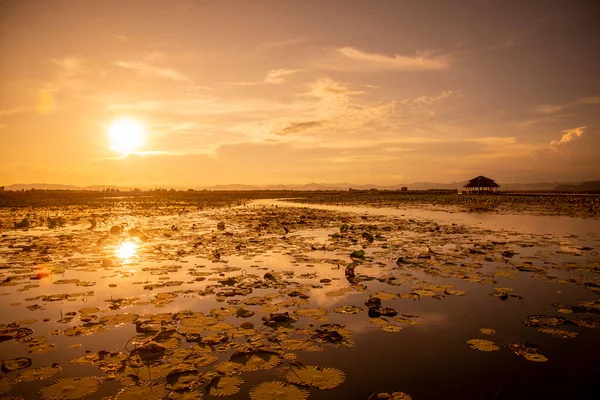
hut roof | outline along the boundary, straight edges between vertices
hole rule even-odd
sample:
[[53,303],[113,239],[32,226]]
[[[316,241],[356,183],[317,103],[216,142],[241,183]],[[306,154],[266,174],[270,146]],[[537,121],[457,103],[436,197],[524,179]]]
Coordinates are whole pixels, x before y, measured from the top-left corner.
[[467,182],[463,187],[467,188],[476,187],[500,187],[495,181],[489,178],[483,176],[479,176],[477,177],[472,179]]

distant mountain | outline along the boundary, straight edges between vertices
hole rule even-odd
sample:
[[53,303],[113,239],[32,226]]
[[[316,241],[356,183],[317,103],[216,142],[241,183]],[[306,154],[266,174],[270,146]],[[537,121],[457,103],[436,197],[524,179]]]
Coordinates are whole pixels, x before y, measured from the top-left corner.
[[36,189],[43,190],[87,190],[100,191],[113,188],[118,189],[122,191],[126,191],[130,189],[117,186],[97,185],[85,186],[81,186],[58,184],[32,183],[34,184],[14,184],[6,186],[4,190],[9,190],[16,191]]
[[35,189],[52,190],[80,190],[83,188],[76,186],[72,185],[54,184],[36,183],[31,184],[16,184],[10,185],[5,187],[5,190],[12,190],[16,191],[25,190]]
[[534,191],[546,191],[553,190],[556,186],[561,184],[561,182],[542,182],[538,183],[527,183],[523,184],[519,183],[511,183],[501,184],[501,190],[513,190],[517,191],[521,190]]
[[575,184],[563,184],[556,186],[553,190],[557,191],[574,192],[600,192],[600,181],[588,181],[583,183]]

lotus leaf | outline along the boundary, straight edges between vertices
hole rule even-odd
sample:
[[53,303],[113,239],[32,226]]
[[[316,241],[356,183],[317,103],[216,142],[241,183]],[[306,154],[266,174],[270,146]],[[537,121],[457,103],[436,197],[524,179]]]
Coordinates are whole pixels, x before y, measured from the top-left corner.
[[115,399],[118,400],[160,400],[164,398],[167,394],[167,390],[164,386],[160,385],[151,385],[137,386],[133,386],[127,387],[121,390],[117,395]]
[[220,397],[234,395],[240,391],[240,387],[243,383],[242,379],[236,376],[217,376],[210,381],[206,388],[208,392],[211,396],[216,396]]
[[337,369],[328,367],[322,368],[322,367],[306,365],[302,366],[294,366],[293,363],[287,375],[287,380],[291,383],[297,384],[303,386],[309,386],[324,390],[327,389],[332,389],[342,384],[345,380],[345,374],[341,371]]
[[487,352],[499,350],[499,346],[498,346],[493,342],[488,340],[482,339],[471,339],[466,342],[471,346],[472,349],[476,349],[478,350]]
[[16,378],[18,382],[31,382],[33,381],[47,379],[60,373],[63,369],[57,364],[52,365],[33,369],[29,369],[21,372]]
[[64,378],[44,387],[40,391],[40,396],[43,400],[70,399],[79,399],[89,395],[97,391],[102,384],[102,380],[97,377],[87,376],[80,378]]
[[309,392],[305,389],[293,385],[278,381],[273,381],[269,382],[264,382],[253,387],[250,391],[249,395],[251,400],[304,400],[308,398]]
[[361,312],[362,312],[362,308],[352,305],[345,305],[347,306],[338,307],[333,309],[334,312],[341,314],[357,314]]

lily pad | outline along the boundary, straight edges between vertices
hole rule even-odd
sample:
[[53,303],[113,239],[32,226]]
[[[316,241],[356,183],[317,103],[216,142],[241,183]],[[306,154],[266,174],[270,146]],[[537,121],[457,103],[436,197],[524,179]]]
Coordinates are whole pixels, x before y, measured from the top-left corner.
[[118,400],[160,400],[164,398],[167,394],[167,389],[162,385],[146,385],[142,386],[133,386],[127,387],[121,390],[117,395],[115,399]]
[[239,352],[235,353],[230,357],[230,361],[241,365],[243,371],[250,371],[269,370],[280,364],[282,360],[279,354],[274,352],[263,350],[253,350],[255,351],[243,352]]
[[476,350],[487,352],[499,350],[499,346],[498,346],[493,342],[488,340],[482,339],[471,339],[466,342],[471,346],[472,349],[478,349]]
[[3,394],[10,392],[16,385],[17,383],[15,379],[11,377],[10,377],[2,376],[4,377],[0,377],[0,395]]
[[21,372],[16,378],[18,382],[34,382],[32,381],[47,379],[56,375],[60,373],[62,369],[58,364],[54,364],[51,366],[47,366],[33,369],[29,369]]
[[2,370],[7,373],[11,371],[28,368],[32,363],[32,359],[30,358],[21,357],[21,358],[2,360]]
[[278,381],[273,381],[269,382],[264,382],[253,387],[250,391],[249,395],[251,400],[304,400],[308,398],[309,394],[308,390],[289,384]]
[[319,308],[299,308],[294,311],[294,314],[301,317],[312,319],[321,319],[326,316],[329,312],[325,309]]
[[40,390],[40,397],[44,400],[50,400],[63,399],[67,400],[74,399],[79,399],[96,392],[102,384],[102,380],[97,377],[87,376],[80,378],[63,378],[45,387]]
[[333,309],[334,312],[341,314],[357,314],[363,311],[362,308],[352,305],[345,305],[347,306],[338,307]]
[[206,388],[208,392],[211,396],[216,396],[220,397],[234,395],[240,391],[240,387],[243,383],[242,379],[236,376],[219,376],[212,379],[209,383]]
[[297,384],[297,385],[314,387],[323,390],[336,388],[345,381],[345,374],[340,370],[328,367],[322,368],[322,367],[306,365],[302,366],[293,366],[293,363],[287,375],[287,380],[291,383]]
[[378,393],[373,397],[369,397],[372,399],[377,399],[396,400],[412,400],[412,397],[408,394],[404,392],[392,392],[390,393]]

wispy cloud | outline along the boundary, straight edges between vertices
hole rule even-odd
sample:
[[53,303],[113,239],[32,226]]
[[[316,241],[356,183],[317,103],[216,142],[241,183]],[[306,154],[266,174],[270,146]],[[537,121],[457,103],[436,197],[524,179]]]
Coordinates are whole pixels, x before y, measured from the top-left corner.
[[584,130],[588,127],[586,126],[582,126],[580,127],[574,128],[566,130],[562,130],[563,134],[560,140],[554,140],[550,142],[550,148],[557,149],[558,147],[579,139],[584,134]]
[[406,99],[399,102],[404,105],[419,106],[428,106],[438,104],[444,100],[449,98],[458,96],[459,94],[458,92],[450,90],[444,91],[437,95],[433,96],[427,96],[423,95],[412,99]]
[[272,48],[279,48],[292,46],[301,43],[305,41],[307,39],[301,38],[295,38],[291,39],[288,39],[284,40],[274,41],[263,43],[258,46],[259,48],[263,48],[267,49]]
[[600,104],[600,97],[584,97],[571,102],[566,103],[562,104],[544,104],[536,106],[534,109],[535,112],[543,114],[552,114],[563,110],[569,108],[575,107],[581,105],[589,105]]
[[20,106],[18,107],[14,107],[10,109],[0,110],[0,118],[7,116],[12,115],[23,113],[28,111],[31,110],[31,107]]
[[446,69],[449,65],[449,61],[447,57],[435,56],[425,53],[414,56],[405,56],[396,54],[392,56],[376,53],[368,53],[352,47],[337,48],[338,52],[346,57],[355,61],[360,62],[370,67],[378,69],[392,69],[410,71],[437,70]]
[[236,126],[234,130],[238,132],[249,132],[265,135],[287,136],[297,134],[305,134],[330,131],[352,130],[373,123],[381,122],[396,110],[395,102],[387,102],[367,104],[357,101],[350,96],[364,93],[352,89],[341,83],[328,78],[321,78],[312,83],[307,85],[308,91],[299,96],[302,100],[297,102],[294,107],[296,116],[268,119],[258,123],[253,123]]
[[306,94],[319,98],[327,98],[333,96],[344,96],[362,94],[362,91],[351,90],[348,86],[333,80],[329,78],[321,78],[313,82],[308,84],[309,92]]
[[269,71],[264,79],[260,81],[243,81],[221,82],[221,85],[234,86],[255,86],[265,84],[280,84],[284,83],[289,75],[297,73],[303,70],[300,69],[274,69]]
[[75,56],[70,56],[60,59],[53,59],[52,62],[63,70],[67,72],[71,72],[73,73],[78,71],[82,68],[85,61],[83,57]]
[[265,83],[280,84],[284,82],[287,76],[302,71],[299,69],[293,69],[295,70],[287,69],[276,69],[269,71],[264,81]]
[[117,66],[135,71],[144,77],[151,77],[162,78],[178,82],[186,82],[190,80],[183,74],[172,68],[160,67],[155,66],[145,61],[118,61],[114,64]]

